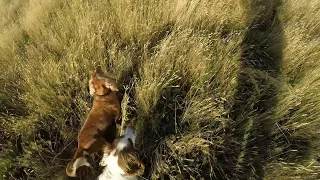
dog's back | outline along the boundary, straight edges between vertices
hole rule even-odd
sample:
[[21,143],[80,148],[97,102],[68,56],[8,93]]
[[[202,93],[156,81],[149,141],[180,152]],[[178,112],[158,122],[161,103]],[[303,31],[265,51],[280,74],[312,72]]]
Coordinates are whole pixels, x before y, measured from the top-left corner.
[[87,118],[78,135],[78,148],[72,160],[68,165],[66,171],[67,175],[72,177],[76,176],[76,169],[81,166],[84,165],[90,166],[86,159],[85,155],[93,153],[101,150],[104,145],[112,143],[116,137],[116,125],[115,121],[120,118],[121,114],[120,100],[119,98],[117,85],[114,80],[104,76],[99,66],[94,75],[90,78],[89,84],[90,94],[94,97],[93,106]]
[[79,132],[78,139],[79,146],[86,147],[86,152],[91,153],[96,152],[96,149],[103,147],[104,141],[101,145],[99,140],[95,142],[99,144],[93,144],[90,146],[87,145],[94,139],[100,139],[102,138],[109,143],[112,143],[116,136],[116,125],[115,120],[119,118],[120,114],[120,102],[116,93],[114,92],[109,92],[113,94],[108,95],[110,96],[105,97],[103,101],[101,101],[94,99],[93,106],[90,112],[86,121]]

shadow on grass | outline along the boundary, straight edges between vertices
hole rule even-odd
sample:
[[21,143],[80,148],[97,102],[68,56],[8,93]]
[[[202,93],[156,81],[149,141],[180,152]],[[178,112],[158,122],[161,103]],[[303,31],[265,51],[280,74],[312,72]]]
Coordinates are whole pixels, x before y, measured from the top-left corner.
[[238,77],[238,86],[235,95],[235,101],[231,113],[231,117],[233,121],[228,128],[225,147],[226,147],[225,154],[219,157],[221,163],[220,179],[263,179],[264,175],[264,168],[270,153],[270,144],[272,140],[271,132],[275,127],[274,121],[272,117],[277,101],[278,84],[274,83],[271,79],[277,79],[280,73],[280,67],[282,63],[283,38],[284,34],[282,25],[278,17],[277,7],[280,5],[277,1],[257,1],[253,3],[245,0],[244,5],[248,10],[247,18],[248,22],[248,29],[245,35],[242,54],[240,75]]
[[[180,82],[181,88],[165,89],[160,98],[158,102],[150,112],[147,117],[138,117],[143,123],[143,130],[139,133],[141,140],[139,149],[141,150],[142,157],[145,164],[145,172],[144,177],[150,179],[153,173],[154,169],[157,164],[156,157],[161,151],[160,155],[167,153],[162,151],[161,146],[165,139],[171,136],[176,134],[178,124],[176,124],[178,119],[182,116],[184,109],[184,100],[190,88],[190,86],[182,82]],[[167,174],[162,174],[160,179],[170,179]],[[156,121],[159,122],[155,125],[151,124]]]

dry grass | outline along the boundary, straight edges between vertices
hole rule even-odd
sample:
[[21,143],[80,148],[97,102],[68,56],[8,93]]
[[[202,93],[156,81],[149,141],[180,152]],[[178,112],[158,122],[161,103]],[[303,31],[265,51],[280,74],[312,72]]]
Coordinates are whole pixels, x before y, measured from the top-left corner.
[[[121,84],[124,95],[122,105],[124,121],[135,125],[139,133],[138,146],[146,166],[145,178],[152,179],[313,179],[319,178],[320,164],[315,160],[319,156],[320,118],[320,3],[316,0],[285,0],[279,1],[216,0],[142,1],[122,0],[72,1],[50,0],[45,1],[29,0],[0,0],[0,116],[0,152],[0,175],[5,179],[66,179],[64,168],[75,150],[77,133],[91,105],[87,82],[96,64],[100,64]],[[96,165],[93,170],[83,169],[79,179],[94,179],[101,171]],[[96,162],[100,159],[96,154],[91,161]]]

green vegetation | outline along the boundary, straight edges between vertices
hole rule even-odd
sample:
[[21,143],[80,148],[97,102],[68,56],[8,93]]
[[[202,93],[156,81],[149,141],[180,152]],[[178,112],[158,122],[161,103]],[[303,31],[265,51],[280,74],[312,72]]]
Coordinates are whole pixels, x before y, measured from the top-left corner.
[[[0,166],[0,179],[66,179],[65,168],[76,148],[76,136],[92,104],[88,89],[88,80],[96,65],[100,65],[121,84],[124,96],[122,104],[123,119],[134,123],[139,133],[137,143],[146,166],[145,178],[152,179],[308,179],[320,179],[320,162],[316,162],[320,152],[320,0],[214,0],[143,1],[139,0],[69,0],[0,0]],[[98,166],[99,154],[92,156],[93,169],[85,168],[80,169],[79,179],[94,179],[102,171]]]

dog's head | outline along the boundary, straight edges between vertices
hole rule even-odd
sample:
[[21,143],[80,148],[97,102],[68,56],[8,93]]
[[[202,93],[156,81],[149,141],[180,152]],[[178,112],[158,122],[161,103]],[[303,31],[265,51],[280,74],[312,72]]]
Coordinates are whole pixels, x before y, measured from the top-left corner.
[[139,152],[138,151],[135,147],[135,141],[136,137],[135,130],[133,127],[128,127],[123,135],[115,139],[113,144],[113,148],[110,153],[108,157],[107,164],[107,166],[113,174],[119,173],[120,174],[124,174],[131,177],[140,176],[144,173],[144,165],[139,156]]
[[120,137],[116,146],[116,154],[118,151],[118,164],[121,169],[129,176],[139,176],[143,174],[144,170],[144,165],[139,156],[139,152],[138,151],[135,147],[135,138],[136,140],[135,129],[132,127],[128,127],[125,132],[123,137]]
[[109,91],[113,91],[115,92],[119,91],[118,88],[118,86],[115,80],[109,77],[102,71],[100,66],[97,66],[95,73],[94,73],[89,81],[89,86],[90,94],[91,96],[96,95],[104,95],[108,93]]

